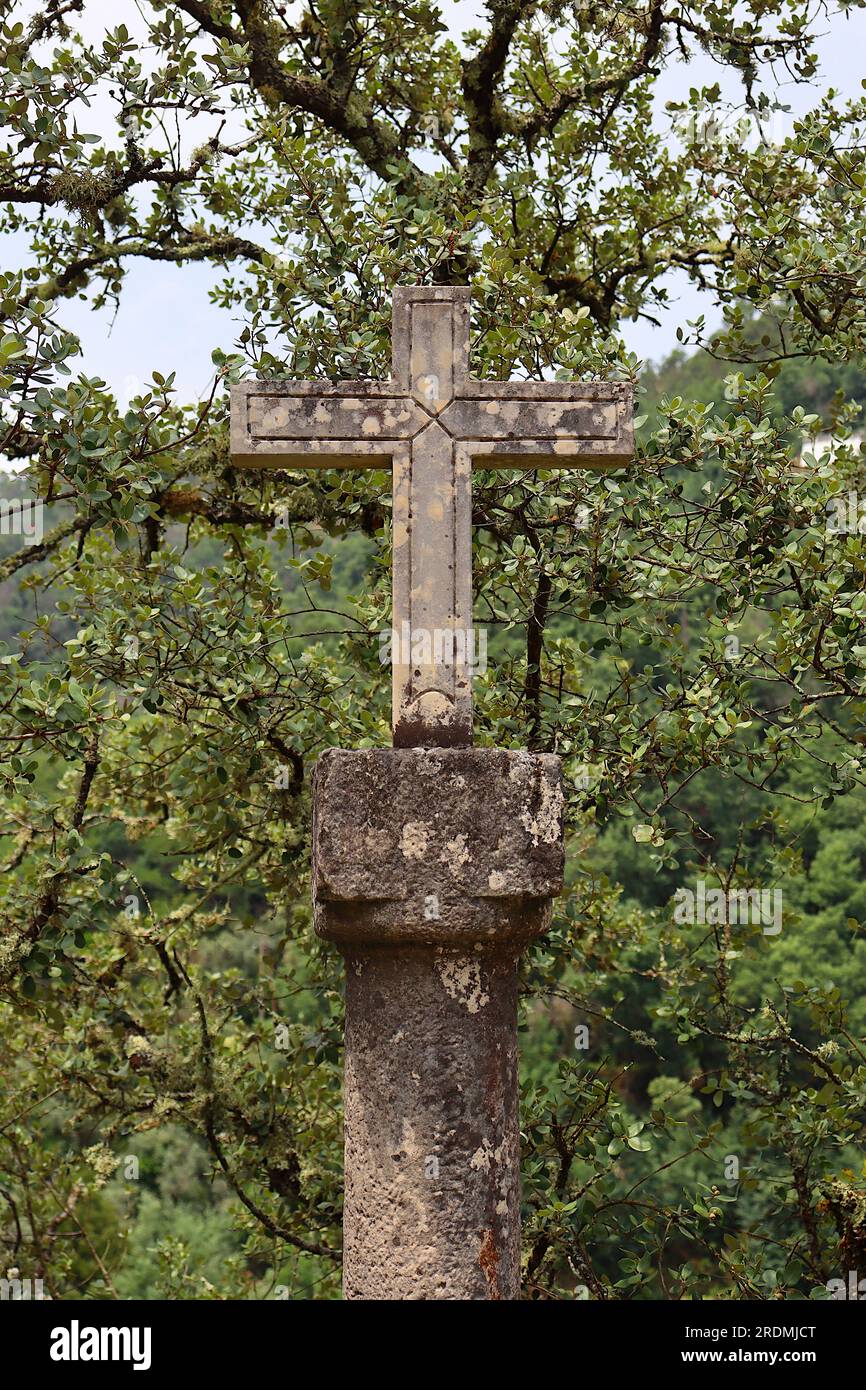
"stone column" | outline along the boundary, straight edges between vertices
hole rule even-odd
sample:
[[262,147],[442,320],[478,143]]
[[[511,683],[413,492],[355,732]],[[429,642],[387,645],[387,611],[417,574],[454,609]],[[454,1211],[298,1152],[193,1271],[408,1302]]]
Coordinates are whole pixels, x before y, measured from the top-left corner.
[[414,749],[330,750],[319,760],[314,783],[314,900],[317,932],[338,944],[346,961],[344,1294],[348,1299],[513,1299],[519,1297],[520,1201],[517,1096],[517,962],[521,948],[548,925],[551,899],[562,887],[561,783],[558,758],[503,749]]

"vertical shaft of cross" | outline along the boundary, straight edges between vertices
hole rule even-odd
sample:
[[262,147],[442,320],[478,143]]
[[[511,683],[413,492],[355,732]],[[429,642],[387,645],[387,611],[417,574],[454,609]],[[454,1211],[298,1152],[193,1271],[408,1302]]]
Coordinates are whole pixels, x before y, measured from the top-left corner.
[[346,953],[344,1288],[347,1299],[511,1300],[519,1296],[519,1124],[517,1102],[517,947],[472,952],[410,946],[367,946]]
[[465,746],[471,743],[472,704],[470,658],[472,619],[471,549],[471,458],[439,421],[441,413],[468,379],[468,290],[431,289],[394,292],[393,378],[429,414],[429,422],[393,460],[393,721],[395,746]]

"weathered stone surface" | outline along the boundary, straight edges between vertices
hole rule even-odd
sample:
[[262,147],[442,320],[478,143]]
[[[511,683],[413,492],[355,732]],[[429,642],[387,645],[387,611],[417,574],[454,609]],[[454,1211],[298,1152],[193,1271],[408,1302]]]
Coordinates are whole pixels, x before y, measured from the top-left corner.
[[388,941],[440,944],[525,942],[546,926],[549,900],[561,890],[563,868],[561,771],[557,757],[496,749],[379,749],[356,751],[331,749],[320,758],[314,782],[313,885],[317,932],[339,942]]
[[517,1109],[517,976],[514,955],[489,951],[460,953],[443,948],[372,947],[346,952],[344,1291],[346,1299],[453,1300],[517,1299],[519,1292],[519,1129]]
[[[289,466],[316,467],[341,466],[339,457],[333,458],[332,450],[353,452],[361,458],[361,464],[345,466],[389,467],[395,447],[401,447],[429,424],[429,415],[409,395],[393,386],[352,381],[337,383],[284,382],[280,383],[248,382],[232,388],[232,454],[235,462],[248,467]],[[276,465],[271,455],[280,459]]]
[[471,669],[463,654],[472,649],[471,516],[471,467],[585,467],[594,470],[619,467],[633,455],[632,388],[622,383],[478,382],[469,377],[469,297],[468,287],[399,287],[394,291],[392,381],[368,383],[249,382],[231,387],[231,449],[234,462],[243,467],[391,467],[393,483],[393,628],[399,632],[407,622],[411,632],[465,634],[454,661],[414,662],[400,659],[393,662],[393,721],[395,746],[469,746],[472,732]]
[[320,760],[314,779],[313,888],[317,932],[338,943],[346,961],[344,1291],[348,1299],[512,1299],[519,1296],[520,1195],[517,1096],[517,957],[522,946],[548,926],[551,897],[562,889],[562,796],[559,759],[508,749],[430,749],[328,750]]
[[[393,541],[394,628],[401,613],[413,634],[431,635],[448,633],[463,634],[464,643],[472,626],[471,475],[469,461],[457,459],[453,438],[432,420],[412,442],[409,456],[394,463]],[[393,731],[395,746],[410,747],[426,743],[447,746],[469,745],[472,734],[471,673],[455,644],[454,661],[407,661],[401,652],[393,662]]]
[[488,440],[515,439],[528,444],[536,450],[543,440],[546,453],[552,440],[563,438],[580,443],[586,440],[610,441],[617,437],[618,427],[617,403],[613,401],[604,402],[546,399],[539,393],[530,396],[531,387],[527,387],[527,395],[522,398],[510,397],[466,398],[453,400],[442,414],[441,423],[446,430],[465,440],[481,442]]
[[392,377],[433,415],[439,413],[455,395],[459,395],[469,381],[469,321],[470,291],[468,287],[427,286],[423,287],[396,287],[393,297],[392,334]]

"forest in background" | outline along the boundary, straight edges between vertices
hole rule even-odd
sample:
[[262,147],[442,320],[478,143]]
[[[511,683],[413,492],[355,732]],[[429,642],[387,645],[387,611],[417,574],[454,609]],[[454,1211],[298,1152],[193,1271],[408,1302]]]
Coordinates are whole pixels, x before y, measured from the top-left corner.
[[[732,1156],[747,1155],[754,1144],[749,1107],[724,1087],[724,1054],[711,1039],[684,1052],[676,1046],[664,995],[653,975],[651,946],[633,947],[625,967],[633,979],[626,1006],[618,973],[605,974],[603,940],[591,973],[574,964],[557,991],[546,993],[543,943],[526,964],[520,1057],[525,1106],[540,1115],[551,1095],[566,1112],[571,1092],[590,1084],[612,1087],[621,1102],[622,1144],[629,1161],[616,1176],[623,1194],[642,1184],[661,1208],[681,1209],[703,1201],[708,1212],[736,1199],[744,1222],[775,1203],[771,1164],[733,1182],[725,1177]],[[854,1034],[866,1036],[866,793],[858,791],[818,806],[796,802],[809,771],[793,760],[776,786],[794,799],[780,822],[759,792],[733,794],[712,769],[692,783],[681,814],[696,817],[718,863],[729,864],[746,850],[753,880],[782,887],[785,903],[783,935],[768,942],[746,927],[758,949],[737,971],[737,998],[748,1009],[809,981],[845,1001]],[[101,1188],[86,1199],[89,1239],[99,1250],[79,1249],[71,1266],[69,1291],[79,1297],[215,1297],[233,1268],[238,1289],[254,1296],[318,1297],[319,1262],[302,1254],[281,1271],[250,1259],[232,1216],[234,1194],[210,1167],[207,1150],[182,1127],[165,1122],[128,1140],[121,1160],[106,1164]],[[338,1103],[339,1058],[322,1055],[317,1019],[336,1002],[305,986],[303,958],[281,939],[280,923],[268,919],[267,897],[248,889],[214,896],[220,920],[201,948],[205,968],[257,983],[263,959],[279,960],[291,985],[279,1001],[280,1018],[292,1027],[290,1046],[306,1050],[312,1066],[325,1062],[324,1103]],[[312,554],[323,588],[295,621],[295,654],[348,628],[374,562],[372,543],[356,533],[331,540],[314,526],[301,545],[287,532],[271,545],[286,608],[296,611],[312,597],[301,567]],[[617,819],[569,844],[567,878],[590,877],[601,892],[606,909],[651,931],[654,920],[672,915],[675,890],[684,881],[682,857],[650,873],[628,819]],[[812,431],[834,430],[839,403],[866,403],[866,378],[860,368],[801,361],[785,364],[773,386],[779,414],[790,417],[798,404],[818,417]],[[658,407],[677,397],[724,409],[728,365],[704,352],[680,350],[643,370],[638,403],[648,436]],[[0,653],[41,651],[45,631],[36,620],[54,611],[53,642],[73,636],[79,626],[74,610],[55,612],[60,590],[43,587],[37,573],[0,584]],[[102,844],[163,917],[184,904],[184,886],[173,875],[179,862],[168,835],[127,838],[116,825]],[[221,561],[218,541],[177,526],[172,539],[187,568],[201,570]],[[95,1135],[69,1133],[62,1104],[41,1119],[38,1144],[61,1155],[71,1141],[86,1148]],[[516,659],[521,638],[507,629],[491,632],[490,662]],[[598,1268],[627,1295],[630,1281],[613,1244]],[[563,617],[551,627],[554,640],[591,640],[591,626]],[[854,1145],[838,1170],[840,1182],[866,1176],[866,1157]],[[662,1121],[662,1134],[646,1155],[640,1135],[650,1115]],[[302,1173],[294,1166],[274,1171],[287,1193],[300,1191]],[[685,604],[675,616],[684,640],[702,611]],[[57,783],[65,769],[44,759],[37,783]],[[6,474],[2,488],[8,498],[30,495],[22,480]],[[22,544],[17,537],[2,536],[0,560]],[[685,1243],[678,1253],[687,1267],[701,1252]],[[705,1125],[709,1143],[693,1144],[695,1122]],[[811,441],[792,436],[792,458]],[[568,1219],[568,1203],[546,1219]],[[775,1273],[770,1267],[766,1294],[772,1296]],[[555,911],[574,911],[566,898]],[[858,429],[856,413],[843,428]],[[595,661],[610,660],[596,647]]]
[[[246,377],[380,380],[389,373],[394,285],[471,286],[471,368],[478,378],[642,383],[621,326],[657,322],[683,278],[707,307],[680,340],[703,351],[648,370],[634,460],[620,470],[477,471],[473,481],[475,622],[490,632],[488,668],[474,682],[476,743],[558,753],[564,774],[569,874],[548,934],[522,963],[523,1297],[532,1300],[822,1299],[866,1267],[866,1042],[863,1035],[862,801],[866,793],[866,536],[856,517],[866,497],[859,440],[866,347],[866,95],[851,71],[841,93],[821,69],[822,28],[861,20],[866,0],[805,10],[796,0],[743,0],[735,14],[709,0],[484,0],[465,34],[436,0],[115,0],[5,0],[0,6],[0,232],[15,264],[0,273],[0,447],[45,503],[45,539],[0,557],[8,646],[0,656],[0,1237],[6,1265],[56,1298],[339,1298],[342,1230],[342,962],[311,930],[309,776],[323,749],[387,743],[391,697],[377,639],[391,617],[388,477],[363,470],[241,470],[231,460],[225,387]],[[151,375],[120,408],[80,351],[70,299],[104,311],[135,302],[135,271],[156,287],[196,278],[239,329],[231,350],[213,345],[214,394],[198,401],[175,389],[180,345],[165,332]],[[773,912],[719,917],[715,906],[751,896]],[[822,428],[835,442],[810,454],[807,443]]]

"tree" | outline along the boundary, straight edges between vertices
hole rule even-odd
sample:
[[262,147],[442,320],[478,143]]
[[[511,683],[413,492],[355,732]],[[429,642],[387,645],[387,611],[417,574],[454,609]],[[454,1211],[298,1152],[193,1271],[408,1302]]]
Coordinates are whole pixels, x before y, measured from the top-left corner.
[[[550,935],[527,964],[526,1271],[529,1297],[762,1296],[819,1290],[863,1247],[864,1186],[853,1159],[862,1137],[866,1058],[834,990],[810,981],[738,989],[740,967],[773,951],[760,927],[677,923],[667,898],[696,875],[730,889],[794,880],[802,825],[786,823],[785,807],[826,806],[863,787],[864,536],[827,528],[827,506],[860,486],[860,452],[846,443],[857,403],[833,406],[838,447],[807,468],[792,466],[791,446],[818,418],[773,393],[782,362],[860,366],[864,343],[862,104],[825,99],[780,142],[743,146],[719,84],[693,91],[654,123],[654,92],[663,69],[690,47],[713,57],[757,131],[773,116],[772,65],[805,83],[815,74],[813,24],[794,2],[753,0],[737,16],[711,3],[494,0],[462,57],[435,4],[323,1],[296,16],[270,0],[150,0],[92,40],[73,27],[94,17],[87,0],[52,0],[35,11],[4,5],[1,176],[3,228],[28,242],[27,266],[0,276],[6,331],[0,344],[1,450],[21,462],[49,520],[44,539],[0,558],[0,580],[21,579],[36,614],[0,659],[2,989],[10,1092],[0,1134],[5,1247],[57,1296],[131,1287],[110,1217],[121,1225],[117,1162],[182,1129],[206,1150],[219,1186],[215,1245],[190,1253],[191,1221],[161,1247],[161,1290],[210,1297],[204,1263],[236,1227],[220,1296],[333,1296],[338,1286],[340,971],[309,927],[307,774],[322,747],[386,742],[389,721],[376,635],[389,621],[389,515],[385,477],[366,473],[240,475],[228,459],[224,383],[245,374],[356,377],[387,375],[390,295],[394,283],[472,283],[476,375],[638,378],[617,325],[659,313],[672,268],[705,287],[724,325],[687,333],[729,368],[722,400],[661,399],[635,465],[619,476],[481,474],[476,495],[476,620],[491,628],[491,666],[476,688],[480,741],[557,750],[565,760],[572,841],[570,885]],[[215,389],[200,405],[175,401],[172,357],[122,413],[103,383],[76,372],[64,301],[116,302],[133,262],[214,265],[214,298],[244,319],[236,352],[215,352]],[[655,894],[620,894],[600,850],[614,837],[633,884],[657,874]],[[577,1011],[592,1020],[589,1055],[574,1052],[568,1028]],[[97,97],[113,128],[90,132]],[[160,1225],[149,1191],[143,1229]]]

